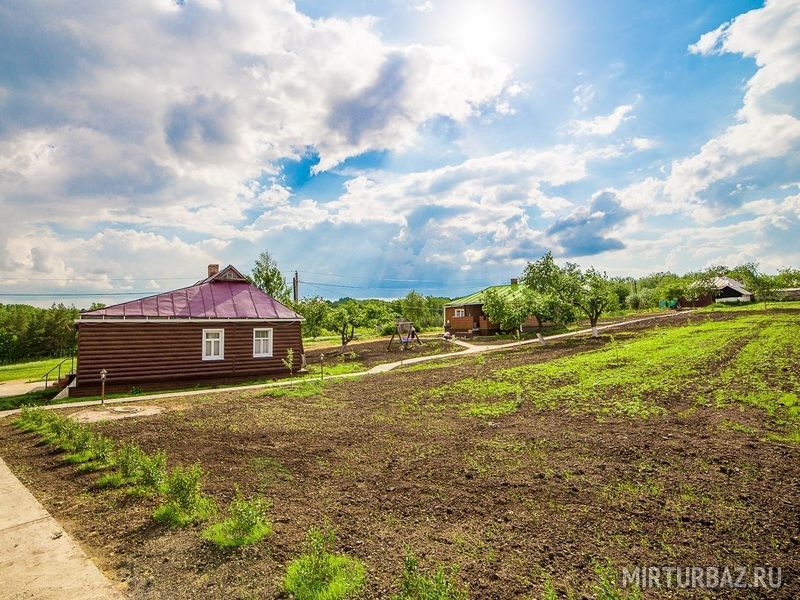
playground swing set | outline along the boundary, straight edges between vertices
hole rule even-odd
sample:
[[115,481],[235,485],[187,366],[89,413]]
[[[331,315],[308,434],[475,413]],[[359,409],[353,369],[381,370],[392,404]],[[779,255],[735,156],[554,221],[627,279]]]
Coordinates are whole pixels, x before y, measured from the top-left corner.
[[406,350],[415,340],[420,346],[422,343],[413,324],[409,321],[405,320],[398,320],[396,326],[388,345],[387,350],[391,350],[392,344],[396,336],[398,336],[401,350]]

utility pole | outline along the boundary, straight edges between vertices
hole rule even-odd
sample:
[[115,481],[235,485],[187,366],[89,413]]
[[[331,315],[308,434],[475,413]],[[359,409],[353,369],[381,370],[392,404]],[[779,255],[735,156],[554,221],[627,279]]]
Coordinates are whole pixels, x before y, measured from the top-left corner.
[[293,299],[295,303],[299,302],[300,297],[299,288],[299,272],[295,270],[292,283],[293,293]]

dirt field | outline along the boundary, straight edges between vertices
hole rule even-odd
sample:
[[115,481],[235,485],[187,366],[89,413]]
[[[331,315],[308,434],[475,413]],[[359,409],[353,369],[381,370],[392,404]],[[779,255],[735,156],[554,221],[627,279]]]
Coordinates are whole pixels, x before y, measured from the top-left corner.
[[[472,598],[541,598],[549,581],[562,597],[595,598],[596,565],[774,565],[782,568],[783,586],[777,590],[751,590],[736,597],[800,598],[800,445],[792,440],[796,423],[788,399],[799,392],[800,312],[771,313],[682,315],[589,338],[417,365],[379,376],[327,382],[320,393],[306,397],[272,397],[260,392],[241,392],[162,402],[168,411],[156,416],[97,424],[96,428],[117,440],[135,439],[147,450],[166,449],[171,465],[200,462],[208,475],[205,488],[221,504],[232,498],[236,484],[247,494],[262,493],[273,500],[274,533],[257,546],[222,552],[201,539],[197,528],[165,529],[150,518],[156,501],[91,488],[98,474],[80,474],[48,447],[4,423],[0,424],[0,456],[111,577],[126,584],[132,598],[278,598],[284,566],[301,551],[306,530],[328,518],[338,530],[338,550],[360,558],[367,566],[366,598],[386,598],[396,591],[406,549],[414,550],[424,566],[458,565],[458,579],[468,585]],[[750,337],[769,350],[768,357],[747,363]],[[764,383],[786,401],[777,408],[760,395]],[[648,598],[672,597],[673,591],[644,592]],[[740,368],[750,368],[754,378],[735,376]],[[380,351],[359,357],[366,366]],[[594,372],[593,361],[603,359],[603,370]],[[686,343],[686,354],[677,354],[677,344]],[[759,339],[760,331],[776,333]]]
[[359,363],[367,369],[378,364],[393,362],[408,358],[462,351],[464,348],[435,337],[422,337],[422,344],[414,343],[408,345],[403,351],[396,337],[392,344],[391,348],[388,348],[389,338],[365,342],[355,342],[348,344],[343,354],[338,347],[310,350],[306,352],[307,363],[311,369],[317,368],[320,362],[320,356],[324,354],[326,367],[334,366],[342,362],[347,363]]

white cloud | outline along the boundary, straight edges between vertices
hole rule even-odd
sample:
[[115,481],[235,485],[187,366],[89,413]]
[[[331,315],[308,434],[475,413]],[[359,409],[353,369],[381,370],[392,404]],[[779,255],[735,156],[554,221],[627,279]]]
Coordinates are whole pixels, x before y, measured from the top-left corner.
[[[78,19],[74,2],[12,1],[9,11],[25,12],[37,26],[29,32],[14,31],[32,46],[49,43],[47,56],[58,56],[57,75],[37,78],[37,69],[50,68],[40,61],[23,64],[29,85],[14,92],[20,95],[13,109],[24,114],[2,113],[5,127],[0,134],[0,200],[3,210],[15,211],[25,198],[26,210],[17,213],[28,223],[62,222],[87,227],[102,221],[152,227],[173,227],[226,238],[253,236],[245,227],[248,213],[283,204],[285,190],[269,181],[279,159],[301,155],[311,147],[321,155],[318,169],[328,169],[344,159],[369,150],[400,151],[414,143],[419,125],[439,115],[460,123],[497,104],[504,113],[512,110],[500,100],[505,90],[513,89],[510,66],[497,59],[468,56],[448,48],[388,44],[379,37],[373,18],[310,19],[287,0],[208,2],[190,2],[181,7],[169,2],[129,3],[113,7],[100,0],[83,3]],[[34,53],[20,47],[20,60]],[[21,20],[5,27],[21,27]],[[5,241],[0,230],[0,251]]]
[[422,13],[428,13],[433,11],[435,7],[432,0],[426,0],[418,4],[411,5],[411,8],[416,11]]
[[657,141],[651,138],[643,137],[635,137],[630,140],[631,145],[637,150],[643,151],[654,148],[658,145]]
[[800,106],[797,99],[782,99],[777,96],[782,86],[797,81],[800,75],[800,4],[797,0],[770,0],[762,8],[749,11],[711,32],[704,34],[697,43],[689,47],[691,52],[704,55],[730,53],[754,58],[758,69],[748,81],[742,107],[738,113],[738,122],[704,144],[697,154],[674,162],[664,190],[677,205],[696,204],[698,196],[716,182],[732,178],[745,167],[773,159],[790,156],[800,148],[800,121],[794,115]]
[[595,86],[592,84],[579,84],[573,91],[573,101],[583,112],[587,109],[595,95]]
[[602,136],[609,135],[615,132],[623,122],[632,118],[630,114],[635,107],[631,104],[617,106],[611,114],[598,116],[592,119],[584,120],[573,120],[570,125],[573,133],[580,135],[595,135]]

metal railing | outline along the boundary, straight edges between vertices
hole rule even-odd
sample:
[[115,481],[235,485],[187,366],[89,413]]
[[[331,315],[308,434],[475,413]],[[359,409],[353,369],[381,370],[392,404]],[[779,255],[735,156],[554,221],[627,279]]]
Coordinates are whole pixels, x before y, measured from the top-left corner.
[[[74,368],[75,366],[75,359],[74,354],[65,358],[39,378],[45,380],[45,388],[47,388],[50,380],[57,381],[61,380],[62,367],[68,360],[70,363],[69,371],[64,375],[67,377],[75,372]],[[55,370],[57,374],[55,378],[50,377]]]

